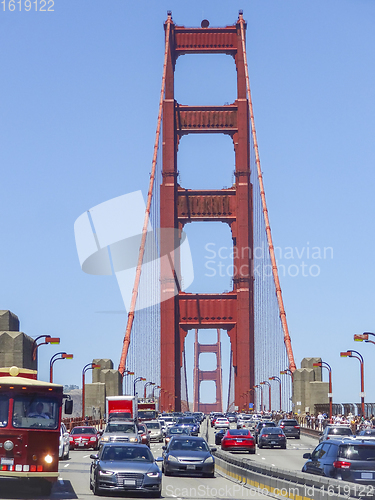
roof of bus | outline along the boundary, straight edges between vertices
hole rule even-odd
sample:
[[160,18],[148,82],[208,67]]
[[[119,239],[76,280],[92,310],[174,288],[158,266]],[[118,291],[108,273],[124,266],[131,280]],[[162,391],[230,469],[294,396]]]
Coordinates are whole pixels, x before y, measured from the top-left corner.
[[63,389],[63,386],[59,384],[51,383],[43,381],[26,378],[18,376],[7,376],[3,377],[0,377],[0,387],[4,385],[21,386],[26,386],[40,388],[44,387],[48,388]]

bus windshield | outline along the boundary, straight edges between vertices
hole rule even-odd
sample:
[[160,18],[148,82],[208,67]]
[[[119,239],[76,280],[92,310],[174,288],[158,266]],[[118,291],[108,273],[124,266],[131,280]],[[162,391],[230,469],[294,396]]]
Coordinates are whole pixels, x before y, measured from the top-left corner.
[[9,399],[9,397],[5,396],[0,396],[0,427],[4,427],[7,426],[8,420]]
[[55,398],[39,395],[31,395],[17,396],[14,398],[13,411],[13,426],[17,428],[38,428],[57,429],[59,422],[59,403]]

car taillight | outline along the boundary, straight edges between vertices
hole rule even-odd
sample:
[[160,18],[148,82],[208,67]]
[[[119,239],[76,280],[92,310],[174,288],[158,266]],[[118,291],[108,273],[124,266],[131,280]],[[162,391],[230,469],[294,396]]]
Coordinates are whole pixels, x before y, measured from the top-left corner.
[[269,435],[267,434],[263,434],[262,437],[269,437]]
[[301,426],[298,425],[294,426],[294,428],[299,429],[300,427]]
[[281,434],[279,434],[278,437],[283,437],[283,435]]
[[333,468],[345,469],[349,469],[351,465],[351,462],[341,461],[337,461],[333,462]]
[[284,429],[282,428],[286,427],[284,425],[280,425],[280,428]]

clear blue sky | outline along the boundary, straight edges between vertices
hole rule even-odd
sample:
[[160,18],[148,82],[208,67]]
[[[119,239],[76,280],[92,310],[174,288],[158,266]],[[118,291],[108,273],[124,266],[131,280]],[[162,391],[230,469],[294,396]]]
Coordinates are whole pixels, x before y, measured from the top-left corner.
[[[0,309],[9,309],[20,317],[22,331],[31,336],[49,334],[62,337],[61,350],[74,353],[74,360],[54,364],[56,382],[80,385],[81,367],[96,357],[110,357],[118,366],[126,315],[96,313],[103,310],[122,310],[122,302],[115,277],[86,275],[80,269],[72,227],[77,217],[90,208],[114,197],[140,189],[146,193],[151,163],[162,71],[164,40],[163,23],[170,8],[176,24],[197,27],[204,17],[215,27],[234,23],[241,8],[248,23],[247,47],[256,125],[274,242],[283,252],[282,264],[319,265],[320,276],[280,276],[296,362],[307,356],[320,356],[333,366],[334,402],[359,401],[359,368],[357,360],[339,358],[339,351],[356,348],[365,356],[366,400],[374,402],[375,346],[353,343],[353,334],[375,330],[374,248],[375,126],[375,3],[371,0],[292,0],[172,1],[81,0],[77,2],[55,0],[53,12],[27,12],[0,8],[0,63],[1,71],[0,142],[1,188]],[[180,57],[176,74],[176,99],[183,104],[222,104],[235,99],[235,75],[229,55],[203,61],[202,56]],[[232,184],[233,154],[230,143],[221,138],[203,151],[199,139],[191,139],[191,148],[181,142],[180,159],[181,184],[186,187],[221,187]],[[40,378],[48,378],[48,362],[56,347],[44,346],[39,353]],[[311,259],[311,247],[332,247],[334,253],[325,259]],[[213,166],[204,171],[193,165],[205,158]],[[288,259],[287,246],[301,252]],[[220,286],[229,290],[229,278]],[[194,288],[204,288],[198,278]],[[203,246],[198,239],[192,246]],[[229,230],[225,242],[230,244]]]

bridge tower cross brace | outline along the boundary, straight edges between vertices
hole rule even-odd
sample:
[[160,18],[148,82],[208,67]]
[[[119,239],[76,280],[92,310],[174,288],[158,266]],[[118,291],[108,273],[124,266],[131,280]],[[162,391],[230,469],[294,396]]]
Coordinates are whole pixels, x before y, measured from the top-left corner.
[[[161,384],[163,390],[161,396],[161,408],[168,408],[168,398],[171,394],[175,399],[175,410],[179,411],[181,403],[181,368],[185,337],[190,329],[225,329],[230,337],[234,374],[234,404],[240,406],[240,396],[254,385],[254,320],[252,263],[253,249],[252,204],[252,186],[250,182],[250,121],[246,87],[246,78],[241,33],[241,24],[246,27],[241,14],[235,25],[221,28],[189,28],[175,25],[170,14],[165,25],[169,37],[168,52],[165,75],[165,92],[163,106],[163,148],[162,183],[160,189],[161,263]],[[233,290],[226,293],[203,293],[195,294],[185,293],[180,290],[180,268],[178,248],[184,225],[195,221],[220,221],[230,225],[233,243],[234,263]],[[178,56],[193,53],[210,54],[227,54],[233,56],[237,73],[237,98],[233,104],[221,106],[188,106],[177,103],[174,96],[174,73]],[[177,154],[179,142],[183,136],[191,133],[222,133],[232,136],[235,154],[235,184],[229,189],[196,190],[182,188],[177,181]],[[163,229],[175,229],[163,233]]]

